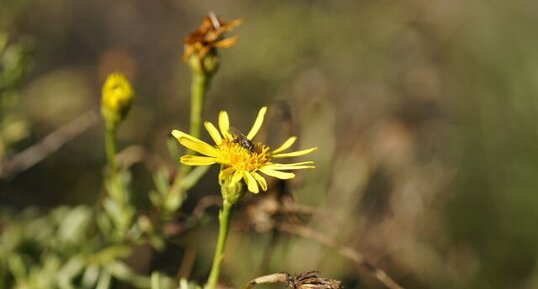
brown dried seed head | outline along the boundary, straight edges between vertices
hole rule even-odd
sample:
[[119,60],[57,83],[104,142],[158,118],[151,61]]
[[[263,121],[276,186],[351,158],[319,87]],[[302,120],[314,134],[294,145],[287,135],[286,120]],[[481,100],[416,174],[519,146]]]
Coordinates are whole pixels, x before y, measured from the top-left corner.
[[298,275],[289,276],[288,281],[288,285],[294,289],[339,289],[343,288],[340,281],[326,278],[319,277],[319,271],[310,271],[304,273],[296,274]]

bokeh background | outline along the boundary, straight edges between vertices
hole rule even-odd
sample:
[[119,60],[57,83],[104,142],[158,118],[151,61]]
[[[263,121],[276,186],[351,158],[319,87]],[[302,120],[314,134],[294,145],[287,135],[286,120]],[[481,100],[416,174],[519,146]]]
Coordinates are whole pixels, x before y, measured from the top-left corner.
[[[2,147],[2,158],[7,159],[40,140],[58,127],[99,106],[100,87],[107,73],[118,70],[128,75],[136,88],[136,102],[127,120],[120,129],[119,143],[123,148],[137,145],[153,158],[173,165],[166,148],[166,138],[171,130],[188,128],[190,71],[181,61],[183,37],[195,28],[210,10],[227,19],[241,18],[245,22],[233,33],[241,36],[237,46],[221,52],[222,64],[213,82],[206,104],[205,118],[214,121],[219,110],[228,110],[237,129],[247,130],[260,106],[268,104],[272,112],[264,137],[276,143],[287,133],[300,134],[301,147],[319,146],[319,151],[312,157],[319,167],[302,173],[290,186],[297,201],[325,212],[309,219],[310,226],[360,251],[371,262],[384,270],[406,288],[538,288],[538,48],[538,1],[387,0],[291,1],[70,0],[1,0],[0,5],[0,27],[10,41],[26,44],[31,68],[18,86],[16,101],[8,111],[17,118],[16,141]],[[98,122],[32,167],[0,181],[0,206],[17,211],[36,206],[45,211],[59,205],[94,204],[101,189],[104,160],[102,124]],[[347,288],[384,288],[366,271],[338,254],[337,250],[307,239],[283,234],[277,237],[272,258],[260,271],[271,235],[240,227],[248,214],[237,214],[228,249],[235,253],[225,260],[224,280],[236,287],[263,273],[320,270],[326,276],[342,280]],[[180,257],[185,252],[196,252],[191,278],[202,280],[207,273],[216,230],[216,218],[168,250]],[[136,198],[143,199],[151,187],[151,164],[144,162],[133,165]],[[206,195],[217,194],[212,172],[190,197],[190,203]],[[154,257],[154,266],[174,269],[176,258]]]

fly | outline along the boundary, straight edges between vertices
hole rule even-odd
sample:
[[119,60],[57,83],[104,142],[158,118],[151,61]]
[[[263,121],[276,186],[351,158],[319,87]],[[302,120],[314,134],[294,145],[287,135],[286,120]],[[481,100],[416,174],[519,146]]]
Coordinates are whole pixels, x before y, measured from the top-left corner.
[[256,151],[256,145],[243,134],[238,130],[234,128],[230,128],[230,131],[234,137],[234,138],[233,142],[238,144],[242,147],[248,150],[252,153]]

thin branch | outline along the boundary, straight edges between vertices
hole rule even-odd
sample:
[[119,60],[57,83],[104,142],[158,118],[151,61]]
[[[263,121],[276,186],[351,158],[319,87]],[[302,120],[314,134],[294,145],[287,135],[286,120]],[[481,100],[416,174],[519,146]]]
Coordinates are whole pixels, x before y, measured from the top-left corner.
[[25,171],[43,160],[56,151],[65,144],[86,131],[97,123],[99,119],[99,114],[97,110],[91,110],[86,112],[69,122],[61,126],[45,137],[39,142],[10,158],[0,165],[0,179],[8,179],[12,178],[19,173]]
[[178,236],[184,233],[184,232],[197,226],[202,219],[205,214],[206,210],[211,207],[218,207],[222,206],[222,198],[219,196],[206,196],[199,200],[193,211],[189,217],[185,220],[181,222],[169,222],[164,225],[164,230],[166,238],[173,238]]
[[184,278],[188,279],[192,271],[193,266],[196,258],[196,250],[191,246],[187,246],[185,250],[183,258],[180,266],[176,275],[178,279]]
[[205,213],[208,208],[213,207],[218,207],[222,206],[222,198],[219,196],[210,195],[210,196],[203,197],[203,198],[199,200],[197,204],[193,210],[192,217],[196,218],[197,219],[201,219]]

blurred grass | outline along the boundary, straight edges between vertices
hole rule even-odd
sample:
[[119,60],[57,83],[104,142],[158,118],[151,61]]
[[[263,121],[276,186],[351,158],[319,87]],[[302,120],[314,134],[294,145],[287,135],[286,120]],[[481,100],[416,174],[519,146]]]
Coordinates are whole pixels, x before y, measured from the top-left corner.
[[[120,145],[140,143],[162,158],[166,158],[165,139],[171,128],[185,129],[188,117],[188,70],[180,61],[182,39],[209,9],[228,18],[241,17],[245,22],[238,32],[241,38],[237,46],[222,53],[223,62],[208,98],[205,116],[214,122],[218,111],[226,108],[236,123],[250,123],[260,105],[282,101],[290,104],[292,133],[301,135],[301,146],[320,146],[315,158],[318,168],[303,174],[303,179],[293,184],[296,200],[330,211],[337,221],[314,216],[309,222],[313,227],[361,250],[367,258],[389,272],[407,288],[535,288],[537,283],[538,155],[538,66],[536,2],[530,1],[388,1],[234,1],[226,4],[212,1],[33,1],[15,7],[14,1],[0,2],[0,10],[11,17],[2,22],[14,38],[29,36],[35,41],[35,68],[22,87],[20,108],[33,125],[31,136],[13,147],[18,151],[77,114],[98,105],[100,80],[108,70],[121,69],[133,77],[138,96],[131,115],[120,131]],[[0,205],[19,208],[35,205],[47,207],[63,204],[93,203],[101,189],[101,171],[104,158],[100,128],[93,129],[29,171],[8,182],[0,182]],[[347,287],[380,287],[333,251],[310,240],[281,236],[268,270],[296,272],[315,269],[346,281]],[[238,287],[254,276],[269,237],[248,231],[233,231],[229,247],[237,253],[226,261],[225,278]],[[193,275],[203,277],[208,266],[199,257]],[[203,185],[193,198],[216,191]],[[201,230],[198,238],[212,240],[211,230]],[[212,247],[192,245],[205,257]],[[135,191],[142,194],[150,185],[143,180]],[[269,140],[280,137],[269,133]],[[144,175],[144,167],[135,173]]]

